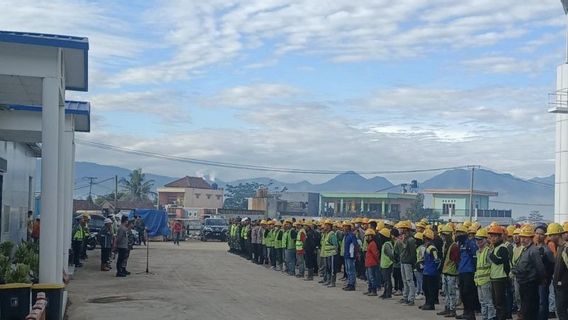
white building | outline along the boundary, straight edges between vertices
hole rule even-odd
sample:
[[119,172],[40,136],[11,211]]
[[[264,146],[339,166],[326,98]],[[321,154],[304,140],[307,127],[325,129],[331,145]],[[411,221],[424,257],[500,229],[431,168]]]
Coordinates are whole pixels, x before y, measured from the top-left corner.
[[22,213],[33,207],[30,197],[33,192],[33,163],[39,152],[36,143],[41,143],[41,209],[40,258],[40,282],[61,284],[63,272],[67,270],[67,259],[71,240],[74,156],[75,152],[74,135],[75,131],[90,131],[90,105],[85,102],[65,102],[65,90],[88,91],[88,53],[89,45],[88,38],[30,33],[0,31],[0,156],[4,164],[2,172],[2,223],[7,222],[1,226],[3,239],[22,233]]

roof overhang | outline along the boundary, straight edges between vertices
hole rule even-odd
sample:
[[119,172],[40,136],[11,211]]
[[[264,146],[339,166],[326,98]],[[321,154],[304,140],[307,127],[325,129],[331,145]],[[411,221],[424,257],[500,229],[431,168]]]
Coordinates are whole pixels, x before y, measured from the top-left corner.
[[472,194],[478,196],[498,196],[498,193],[496,192],[485,191],[475,190],[474,189],[472,193],[470,189],[426,189],[422,192],[426,194],[439,195],[468,195]]
[[63,50],[65,69],[65,90],[88,91],[88,55],[89,45],[88,38],[71,36],[47,34],[24,32],[0,31],[0,42],[21,45],[61,48]]
[[416,194],[389,193],[385,192],[369,193],[358,193],[326,192],[321,192],[320,194],[322,198],[331,198],[340,199],[342,198],[347,199],[351,198],[372,199],[399,199],[416,200],[417,196]]
[[[90,132],[90,112],[91,106],[90,102],[82,101],[70,101],[65,101],[65,114],[73,116],[73,120],[74,124],[75,132]],[[0,108],[8,110],[38,112],[42,112],[42,106],[18,105],[8,104],[6,105],[0,105]]]

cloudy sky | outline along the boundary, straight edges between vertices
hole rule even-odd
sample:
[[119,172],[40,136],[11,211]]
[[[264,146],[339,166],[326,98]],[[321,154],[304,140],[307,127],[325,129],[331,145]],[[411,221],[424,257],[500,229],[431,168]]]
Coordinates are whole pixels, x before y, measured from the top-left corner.
[[[145,1],[5,0],[0,3],[0,29],[86,36],[90,42],[90,92],[83,94],[68,92],[66,97],[92,101],[92,132],[79,138],[125,147],[184,157],[245,164],[312,169],[381,171],[431,168],[477,164],[525,178],[550,175],[554,170],[554,118],[547,113],[548,93],[554,91],[556,66],[564,60],[564,24],[562,7],[559,0],[334,0],[271,0]],[[267,175],[267,173],[215,168],[151,159],[78,145],[78,160],[135,168],[142,167],[145,171],[173,176],[211,174],[224,180]],[[273,174],[269,176],[290,181],[304,179],[317,182],[330,177]],[[391,179],[407,179],[399,175]]]

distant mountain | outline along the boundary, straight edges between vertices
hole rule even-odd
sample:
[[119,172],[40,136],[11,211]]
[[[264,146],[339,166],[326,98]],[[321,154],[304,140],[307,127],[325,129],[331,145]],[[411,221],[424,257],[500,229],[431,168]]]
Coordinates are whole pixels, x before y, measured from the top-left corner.
[[[516,216],[528,215],[530,211],[537,210],[548,218],[552,217],[554,194],[554,176],[525,180],[509,174],[496,173],[489,170],[480,169],[475,171],[474,184],[476,190],[499,192],[499,196],[490,198],[490,207],[500,209],[512,209]],[[314,192],[373,192],[388,189],[384,191],[397,192],[401,190],[387,179],[379,176],[368,179],[354,172],[350,171],[338,175],[323,183],[314,184],[304,180],[296,183],[289,183],[276,180],[269,177],[263,177],[237,180],[229,182],[217,179],[213,181],[223,188],[228,184],[234,185],[240,183],[255,182],[268,186],[271,191],[278,191],[285,188],[289,191]],[[127,177],[131,169],[86,162],[76,162],[75,197],[84,198],[88,195],[88,181],[82,178],[92,176],[98,178],[93,186],[93,195],[107,194],[114,191],[114,181],[100,182],[117,175],[123,177]],[[456,169],[443,172],[419,184],[419,190],[430,189],[453,188],[470,189],[470,170]],[[178,178],[146,173],[147,178],[155,180],[154,190]],[[430,205],[428,197],[425,202],[426,206]]]

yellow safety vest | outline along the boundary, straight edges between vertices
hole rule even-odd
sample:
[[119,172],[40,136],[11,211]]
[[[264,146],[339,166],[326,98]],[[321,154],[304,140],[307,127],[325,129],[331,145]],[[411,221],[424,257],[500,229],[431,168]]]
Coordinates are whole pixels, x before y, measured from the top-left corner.
[[328,257],[333,256],[337,254],[337,246],[332,243],[331,244],[332,235],[335,234],[331,231],[326,233],[323,237],[323,242],[322,251],[320,255],[320,256],[324,257]]
[[301,236],[306,234],[305,230],[303,228],[298,231],[295,244],[296,250],[297,251],[302,251],[303,249],[304,242],[301,240]]
[[449,247],[446,252],[446,255],[444,260],[443,271],[442,269],[443,274],[449,275],[456,276],[458,275],[458,271],[456,263],[450,259],[450,253],[453,247],[458,245],[454,241]]
[[477,254],[476,271],[474,276],[475,284],[478,286],[482,286],[490,281],[491,263],[488,258],[488,253],[489,255],[490,250],[489,246],[485,246],[482,250],[478,250]]
[[[504,269],[504,264],[499,264],[499,265],[492,262],[491,265],[490,277],[492,280],[495,279],[499,279],[506,278],[507,276]],[[506,247],[505,243],[502,243],[493,250],[493,253],[496,257],[500,248],[505,247]]]

